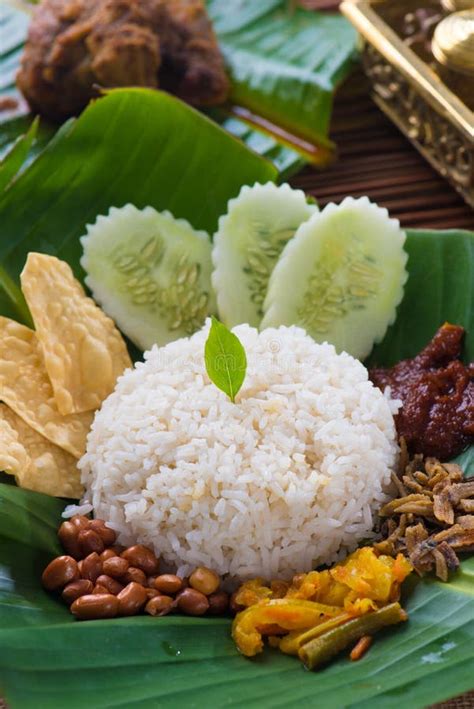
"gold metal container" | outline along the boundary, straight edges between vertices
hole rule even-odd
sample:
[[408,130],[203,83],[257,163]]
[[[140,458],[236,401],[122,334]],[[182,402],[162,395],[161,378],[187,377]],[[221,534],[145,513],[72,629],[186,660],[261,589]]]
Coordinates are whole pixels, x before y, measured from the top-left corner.
[[[439,30],[441,22],[446,15],[446,7],[441,6],[441,0],[421,0],[414,9],[413,0],[345,0],[340,9],[358,30],[364,41],[362,58],[365,71],[372,84],[372,96],[376,103],[403,132],[431,164],[450,181],[468,203],[474,207],[474,112],[470,104],[469,89],[463,94],[471,80],[472,46],[465,35],[460,47],[452,40],[459,30],[451,28]],[[448,0],[456,4],[458,0]]]
[[470,108],[474,110],[474,9],[453,13],[442,20],[436,28],[432,43],[432,51],[438,66],[438,72],[445,82]]
[[474,8],[474,4],[473,0],[441,0],[441,3],[444,9],[449,12],[453,12],[470,9]]

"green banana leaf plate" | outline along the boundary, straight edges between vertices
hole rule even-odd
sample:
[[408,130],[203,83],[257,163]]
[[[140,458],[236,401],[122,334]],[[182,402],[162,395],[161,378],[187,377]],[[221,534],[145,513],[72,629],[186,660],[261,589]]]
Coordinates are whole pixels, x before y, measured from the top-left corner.
[[[474,557],[463,561],[461,570],[446,584],[433,579],[414,579],[406,584],[403,600],[410,621],[379,636],[368,654],[356,664],[344,656],[317,673],[306,672],[298,661],[269,650],[253,661],[239,656],[230,637],[230,620],[173,616],[161,618],[139,617],[77,623],[60,602],[41,589],[41,569],[59,550],[56,533],[65,501],[16,488],[4,477],[0,483],[0,693],[13,709],[57,709],[127,707],[291,707],[356,708],[422,707],[473,688],[474,644]],[[95,102],[75,122],[66,125],[30,165],[24,163],[35,129],[21,139],[0,167],[0,222],[0,313],[28,323],[29,314],[18,287],[19,275],[29,250],[55,254],[68,261],[80,279],[83,275],[79,263],[81,249],[78,240],[86,224],[112,205],[120,206],[128,202],[167,210],[212,233],[229,199],[237,194],[241,185],[278,179],[275,167],[199,113],[164,93],[139,90],[116,90]],[[445,319],[466,327],[466,358],[474,359],[474,233],[456,230],[443,232],[409,231],[407,241],[409,278],[396,321],[371,357],[383,365],[418,352]],[[474,475],[473,447],[459,458],[467,475]]]

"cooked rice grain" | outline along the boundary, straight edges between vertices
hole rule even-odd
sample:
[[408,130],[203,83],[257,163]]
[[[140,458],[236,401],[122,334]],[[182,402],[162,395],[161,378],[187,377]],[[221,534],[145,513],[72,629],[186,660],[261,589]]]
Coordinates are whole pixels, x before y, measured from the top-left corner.
[[332,561],[371,534],[375,512],[382,503],[399,453],[392,413],[397,407],[369,382],[364,365],[345,353],[338,355],[330,344],[316,344],[303,330],[292,326],[258,331],[244,324],[233,329],[245,347],[248,360],[247,374],[235,405],[209,381],[204,365],[204,346],[210,323],[200,333],[146,353],[145,362],[126,372],[95,418],[86,453],[80,463],[86,491],[84,499],[93,503],[95,515],[106,520],[119,534],[120,544],[139,542],[150,546],[182,575],[202,564],[237,578],[289,576]]

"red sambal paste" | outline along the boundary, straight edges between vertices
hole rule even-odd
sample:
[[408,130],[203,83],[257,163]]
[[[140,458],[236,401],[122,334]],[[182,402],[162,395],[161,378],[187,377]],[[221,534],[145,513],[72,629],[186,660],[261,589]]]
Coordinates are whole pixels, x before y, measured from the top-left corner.
[[431,341],[415,358],[401,361],[390,369],[374,368],[369,370],[370,377],[374,384],[383,390],[390,385],[392,398],[401,400],[403,405],[395,419],[398,434],[404,437],[410,452],[433,456],[442,460],[448,460],[461,452],[465,447],[474,442],[474,363],[464,365],[460,358],[464,334],[464,328],[446,323],[436,333]]

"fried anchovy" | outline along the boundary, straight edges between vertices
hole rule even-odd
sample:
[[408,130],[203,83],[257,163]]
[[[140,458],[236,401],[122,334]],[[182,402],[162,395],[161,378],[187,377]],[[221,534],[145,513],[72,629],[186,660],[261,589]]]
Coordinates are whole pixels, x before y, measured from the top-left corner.
[[400,473],[391,477],[397,496],[379,510],[381,540],[374,545],[381,553],[394,555],[401,551],[408,557],[420,576],[434,571],[440,580],[447,581],[449,574],[459,568],[459,553],[474,552],[474,480],[463,481],[462,469],[456,464],[442,463],[434,458],[425,458],[417,454],[409,460],[403,440],[401,443],[402,452]]

